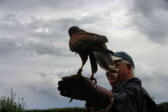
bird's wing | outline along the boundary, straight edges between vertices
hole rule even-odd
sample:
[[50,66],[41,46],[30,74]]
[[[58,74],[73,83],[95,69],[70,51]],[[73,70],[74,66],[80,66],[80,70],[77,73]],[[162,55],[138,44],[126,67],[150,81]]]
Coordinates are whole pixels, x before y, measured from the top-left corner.
[[83,50],[87,50],[82,52],[85,52],[89,50],[87,49],[92,49],[93,46],[93,49],[95,45],[96,46],[104,44],[108,41],[106,37],[104,36],[97,35],[97,34],[95,35],[91,33],[78,33],[80,34],[75,34],[70,38],[69,45],[71,51],[76,52]]
[[90,39],[96,43],[103,44],[108,42],[108,40],[106,36],[95,34],[96,33],[91,33],[87,32],[86,34],[88,35],[88,38],[92,38]]
[[89,54],[90,62],[91,66],[92,74],[96,73],[98,68],[96,59],[93,53],[91,53]]

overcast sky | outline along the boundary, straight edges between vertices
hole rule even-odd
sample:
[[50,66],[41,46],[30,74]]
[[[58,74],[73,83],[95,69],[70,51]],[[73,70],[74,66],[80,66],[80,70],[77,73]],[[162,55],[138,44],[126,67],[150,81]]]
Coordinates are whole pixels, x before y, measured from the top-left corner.
[[[109,41],[107,45],[110,50],[117,51],[124,51],[130,54],[134,60],[136,69],[135,70],[136,76],[141,79],[144,86],[157,103],[168,101],[168,91],[167,87],[168,75],[167,76],[168,62],[167,58],[168,50],[168,20],[168,0],[91,0],[93,1],[87,0],[0,0],[0,77],[0,96],[10,95],[10,89],[13,88],[18,97],[24,97],[24,100],[28,109],[67,107],[84,106],[84,102],[74,100],[72,103],[68,103],[69,99],[59,95],[57,88],[57,82],[64,76],[75,73],[81,64],[79,56],[71,52],[70,52],[68,44],[69,37],[67,32],[69,27],[76,25],[88,31],[104,35],[108,37]],[[103,71],[99,69],[98,73],[94,76],[98,78],[98,84],[102,84],[104,88],[111,89]],[[84,75],[89,76],[91,72],[89,62],[84,68]]]

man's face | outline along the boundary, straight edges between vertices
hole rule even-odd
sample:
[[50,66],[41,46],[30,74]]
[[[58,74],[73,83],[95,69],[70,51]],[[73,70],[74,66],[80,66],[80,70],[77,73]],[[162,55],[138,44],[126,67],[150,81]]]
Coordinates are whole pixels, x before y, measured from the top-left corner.
[[122,60],[120,61],[115,62],[116,66],[116,67],[118,70],[118,72],[116,73],[110,72],[106,72],[107,79],[108,79],[110,84],[112,85],[118,82],[121,82],[125,80],[126,78],[124,77],[127,77],[130,73],[130,69],[128,69],[128,64],[126,63]]
[[107,72],[106,71],[106,75],[109,82],[112,87],[114,83],[115,84],[116,83],[118,78],[118,74],[117,73]]

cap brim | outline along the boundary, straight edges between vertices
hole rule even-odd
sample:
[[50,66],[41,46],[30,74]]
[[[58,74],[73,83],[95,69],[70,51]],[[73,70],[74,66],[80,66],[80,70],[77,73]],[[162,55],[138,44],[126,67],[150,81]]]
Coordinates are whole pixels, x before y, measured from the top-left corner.
[[114,56],[112,56],[112,60],[117,61],[122,60],[122,58]]

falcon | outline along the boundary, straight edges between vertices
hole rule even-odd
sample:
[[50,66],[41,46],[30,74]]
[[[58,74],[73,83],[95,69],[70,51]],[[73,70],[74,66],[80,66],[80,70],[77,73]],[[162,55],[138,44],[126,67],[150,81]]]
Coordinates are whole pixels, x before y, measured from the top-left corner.
[[[79,54],[80,57],[82,61],[82,64],[77,73],[79,75],[81,75],[82,70],[89,56],[90,61],[92,74],[91,75],[91,80],[95,80],[94,75],[97,72],[98,66],[96,58],[100,55],[96,56],[96,55],[101,53],[102,54],[108,56],[106,57],[111,57],[110,54],[113,54],[113,51],[108,50],[107,46],[105,45],[108,41],[107,37],[102,35],[99,35],[94,33],[88,32],[76,26],[71,26],[68,31],[70,38],[69,43],[69,47],[71,51],[76,53]],[[108,67],[104,67],[105,69]],[[102,67],[101,65],[100,67]],[[100,58],[99,59],[100,61]],[[112,62],[112,59],[111,60]]]

